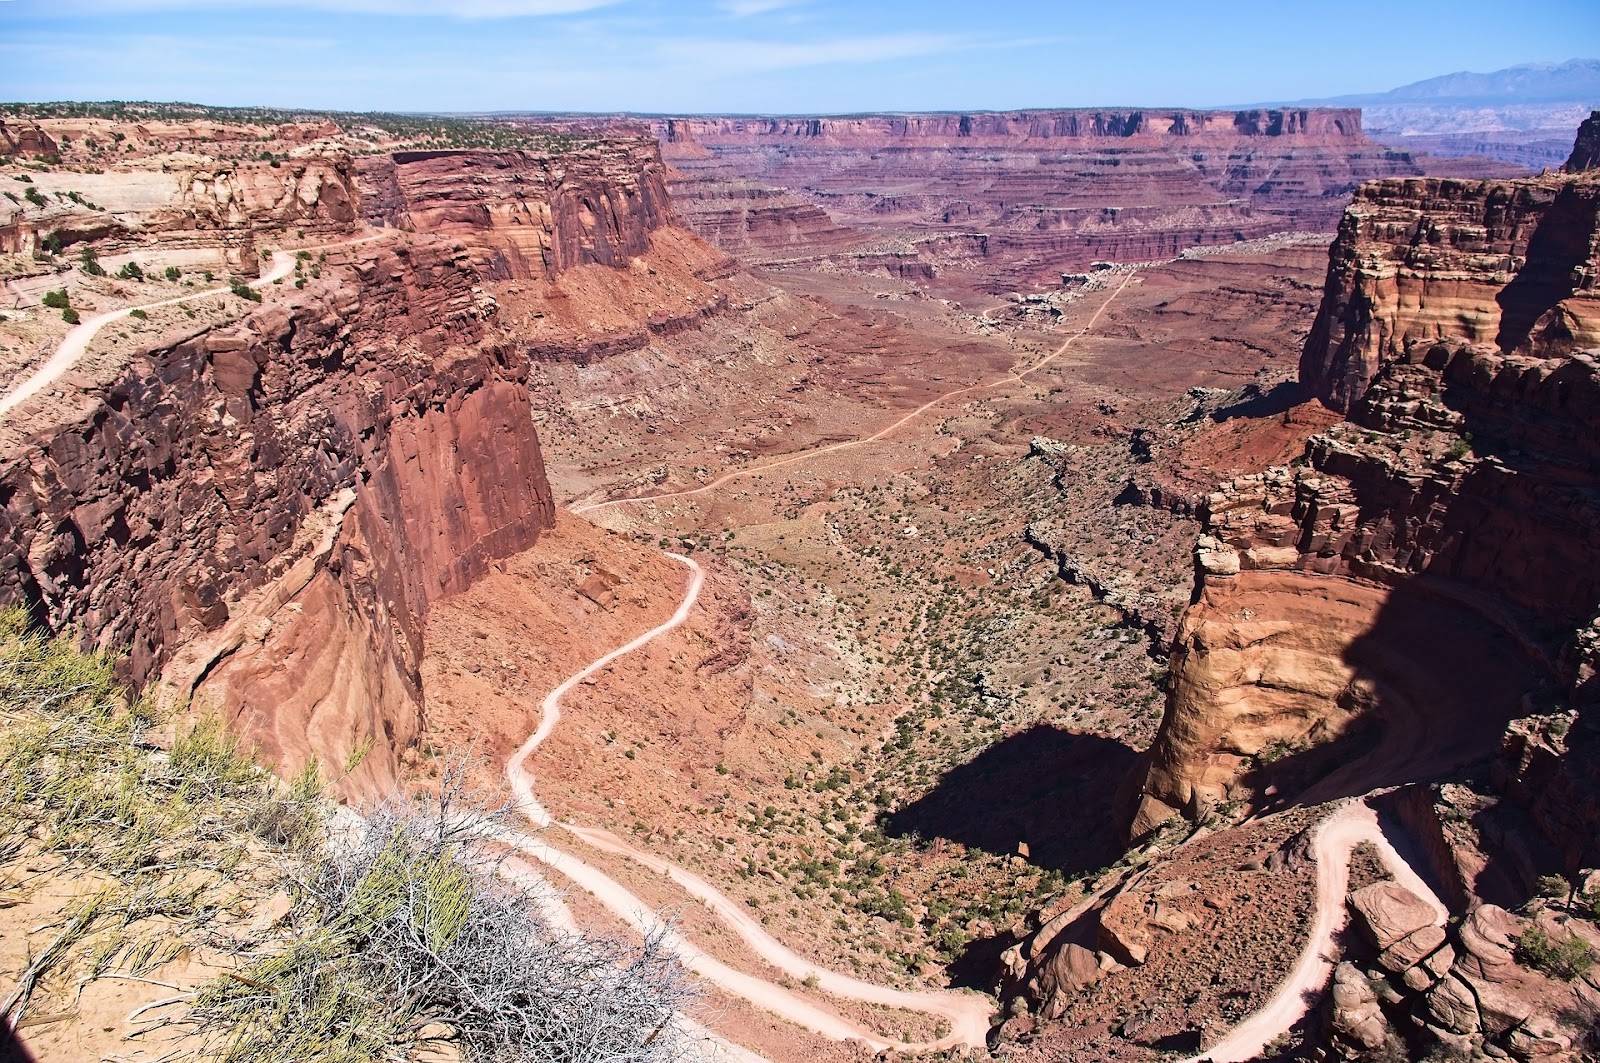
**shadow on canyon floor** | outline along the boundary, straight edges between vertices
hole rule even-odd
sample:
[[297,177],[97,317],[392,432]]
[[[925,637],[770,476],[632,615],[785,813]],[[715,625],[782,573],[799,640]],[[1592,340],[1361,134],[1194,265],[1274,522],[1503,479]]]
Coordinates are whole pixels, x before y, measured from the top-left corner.
[[1104,866],[1123,852],[1114,812],[1116,794],[1133,765],[1137,753],[1129,747],[1112,739],[1066,731],[1042,724],[996,742],[972,760],[948,771],[926,795],[884,818],[884,831],[895,837],[941,838],[1001,856],[1024,855],[1031,864],[1073,875]]

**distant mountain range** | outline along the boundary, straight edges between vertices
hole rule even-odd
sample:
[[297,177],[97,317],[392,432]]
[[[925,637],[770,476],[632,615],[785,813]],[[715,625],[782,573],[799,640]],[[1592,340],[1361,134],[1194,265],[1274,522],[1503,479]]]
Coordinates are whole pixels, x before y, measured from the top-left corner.
[[1529,133],[1559,131],[1569,135],[1592,110],[1600,109],[1600,60],[1578,58],[1559,63],[1528,63],[1488,73],[1458,72],[1416,82],[1385,92],[1296,101],[1300,105],[1360,106],[1364,112],[1364,126],[1371,132],[1403,136],[1454,136],[1473,133]]

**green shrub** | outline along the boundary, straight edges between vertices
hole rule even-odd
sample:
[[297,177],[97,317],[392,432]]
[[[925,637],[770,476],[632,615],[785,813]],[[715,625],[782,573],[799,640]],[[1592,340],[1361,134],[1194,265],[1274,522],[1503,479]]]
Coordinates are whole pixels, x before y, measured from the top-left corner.
[[1587,942],[1573,934],[1568,934],[1564,940],[1556,941],[1539,926],[1532,926],[1516,939],[1517,953],[1526,963],[1547,974],[1569,981],[1583,977],[1594,966],[1595,956]]
[[62,318],[67,324],[77,326],[80,322],[80,316],[77,310],[69,307],[62,311]]
[[164,273],[165,279],[170,282],[176,282],[181,278],[182,272],[180,268],[176,266],[170,265],[165,268]]
[[45,207],[48,202],[35,186],[30,185],[24,192],[24,197],[29,203],[41,208]]
[[83,272],[92,276],[105,276],[106,272],[104,268],[99,262],[97,254],[92,247],[85,247],[81,253],[80,259]]
[[261,293],[250,287],[248,283],[239,277],[231,277],[230,282],[230,291],[237,297],[258,303],[262,301]]
[[117,278],[128,280],[143,281],[145,276],[141,268],[136,262],[130,260],[119,269],[117,273]]
[[130,317],[140,320],[148,320],[148,314],[145,310],[136,308],[130,311]]
[[70,305],[70,300],[66,290],[57,290],[47,291],[41,301],[44,307],[52,309],[67,309]]

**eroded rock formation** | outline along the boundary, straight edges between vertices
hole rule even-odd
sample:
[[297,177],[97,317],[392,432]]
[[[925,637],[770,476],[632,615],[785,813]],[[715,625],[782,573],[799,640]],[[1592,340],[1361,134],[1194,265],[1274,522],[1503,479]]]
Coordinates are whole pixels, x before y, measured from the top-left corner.
[[[1141,834],[1178,809],[1196,815],[1230,796],[1251,773],[1264,785],[1263,741],[1288,741],[1288,751],[1309,750],[1342,733],[1356,717],[1370,715],[1389,735],[1366,759],[1369,786],[1429,778],[1470,753],[1458,740],[1470,731],[1481,756],[1509,720],[1575,677],[1557,664],[1600,605],[1600,511],[1595,500],[1593,439],[1600,407],[1600,359],[1578,347],[1600,343],[1594,286],[1600,182],[1579,176],[1512,182],[1379,182],[1360,191],[1333,249],[1324,301],[1301,364],[1302,381],[1350,419],[1311,440],[1304,466],[1233,481],[1211,496],[1203,514],[1209,533],[1197,554],[1198,592],[1175,647],[1173,684],[1132,830]],[[1299,653],[1318,627],[1327,644],[1300,662],[1322,685],[1285,679],[1280,657]],[[1326,598],[1329,624],[1290,614],[1297,590]],[[1336,797],[1338,779],[1355,790],[1355,770],[1328,774],[1310,792]],[[1401,734],[1433,735],[1408,758],[1390,747]]]
[[[264,307],[228,326],[195,330],[93,378],[68,376],[56,400],[18,415],[0,472],[0,598],[26,605],[53,628],[78,627],[106,646],[128,647],[128,675],[227,714],[270,762],[291,771],[313,756],[335,766],[368,749],[346,789],[374,792],[395,781],[401,756],[423,728],[419,669],[425,620],[434,602],[467,589],[495,560],[530,548],[555,517],[528,396],[529,336],[544,337],[543,351],[590,348],[573,320],[589,324],[613,274],[641,289],[634,300],[606,300],[605,312],[645,336],[680,319],[644,320],[664,285],[698,285],[686,313],[692,322],[714,301],[690,272],[722,260],[686,234],[662,231],[672,220],[654,142],[636,137],[558,153],[458,151],[366,156],[354,162],[340,151],[171,188],[112,239],[167,241],[215,227],[211,240],[250,246],[312,219],[340,230],[296,287],[276,286]],[[685,247],[687,262],[657,271],[646,263],[658,239]],[[365,242],[351,244],[359,217],[378,228]],[[512,282],[538,282],[537,299]],[[504,290],[509,314],[490,290]]]

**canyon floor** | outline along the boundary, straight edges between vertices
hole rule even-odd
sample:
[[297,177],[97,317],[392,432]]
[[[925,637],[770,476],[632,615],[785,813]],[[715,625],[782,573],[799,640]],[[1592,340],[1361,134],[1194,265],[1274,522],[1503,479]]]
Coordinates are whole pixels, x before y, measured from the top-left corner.
[[[570,695],[561,725],[527,765],[556,818],[603,828],[706,879],[750,908],[774,937],[825,967],[907,989],[984,983],[1000,953],[1024,935],[1030,912],[1080,896],[1125,857],[1114,827],[1115,792],[1160,719],[1166,633],[1190,594],[1186,549],[1195,525],[1168,510],[1118,501],[1147,469],[1202,484],[1288,459],[1327,416],[1281,400],[1326,252],[1303,243],[1114,271],[1051,316],[955,305],[897,281],[838,273],[769,275],[753,315],[792,345],[781,358],[753,351],[681,393],[672,386],[681,367],[651,351],[613,357],[595,368],[543,367],[544,437],[553,483],[573,510],[535,550],[507,560],[472,590],[441,605],[430,623],[425,671],[430,725],[419,762],[470,746],[498,765],[538,723],[537,702],[571,667],[662,621],[677,603],[684,575],[658,548],[691,550],[708,584],[686,625],[621,660]],[[658,876],[581,849],[726,962],[762,970],[692,899]],[[731,1006],[713,1026],[781,1057],[792,1053],[768,1018]],[[890,1039],[929,1040],[939,1033],[926,1018],[852,1009],[852,1016]],[[1165,456],[1156,466],[1134,441],[1135,429]]]

